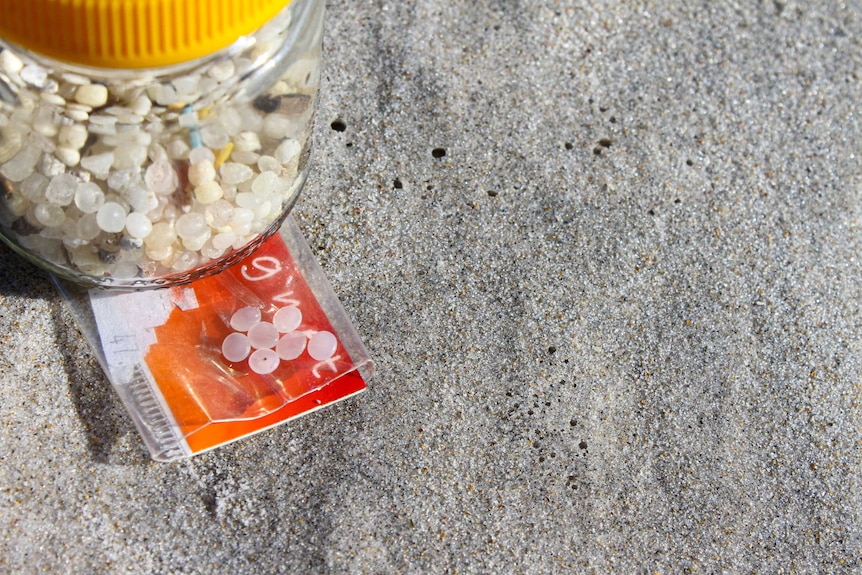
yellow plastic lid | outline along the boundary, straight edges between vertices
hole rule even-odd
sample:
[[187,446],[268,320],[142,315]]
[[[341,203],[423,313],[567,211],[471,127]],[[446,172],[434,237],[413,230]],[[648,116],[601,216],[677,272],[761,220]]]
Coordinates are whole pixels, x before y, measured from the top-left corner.
[[25,49],[66,62],[113,69],[157,67],[176,64],[206,56],[230,45],[242,36],[255,31],[281,11],[291,0],[0,0],[0,37]]

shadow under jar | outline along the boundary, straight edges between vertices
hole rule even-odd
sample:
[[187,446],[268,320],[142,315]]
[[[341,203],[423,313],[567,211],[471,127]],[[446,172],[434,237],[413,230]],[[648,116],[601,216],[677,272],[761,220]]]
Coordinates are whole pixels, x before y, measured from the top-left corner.
[[106,12],[98,0],[82,0],[76,4],[57,0],[0,0],[0,238],[18,253],[56,275],[89,286],[141,289],[180,285],[217,272],[246,257],[279,228],[298,197],[308,172],[312,125],[318,90],[323,11],[323,0],[260,0],[252,10],[241,0],[132,0],[110,4]]

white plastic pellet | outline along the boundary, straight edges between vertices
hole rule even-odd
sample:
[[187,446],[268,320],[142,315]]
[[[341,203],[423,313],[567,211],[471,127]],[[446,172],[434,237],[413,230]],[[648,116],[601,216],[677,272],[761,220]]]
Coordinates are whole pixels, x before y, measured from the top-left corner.
[[325,331],[320,331],[312,336],[308,342],[308,351],[310,356],[314,359],[320,361],[326,360],[333,356],[337,347],[337,339],[331,332]]
[[125,227],[126,231],[131,238],[141,239],[145,238],[152,230],[153,225],[149,218],[144,214],[137,212],[131,212],[126,217]]
[[210,122],[202,126],[200,132],[203,143],[211,149],[220,149],[227,145],[230,140],[230,138],[227,132],[221,122]]
[[215,229],[222,228],[230,224],[233,213],[233,206],[230,202],[223,200],[217,200],[206,206],[205,212],[209,225]]
[[261,143],[257,133],[249,131],[245,131],[239,133],[234,140],[234,150],[239,151],[243,151],[254,152],[260,149]]
[[182,239],[182,244],[185,250],[192,252],[199,252],[203,247],[211,238],[211,232],[208,228],[199,235]]
[[39,204],[35,207],[34,214],[38,222],[44,226],[53,228],[61,226],[65,218],[64,210],[59,205],[47,204]]
[[96,178],[104,180],[108,177],[111,167],[114,162],[114,154],[111,152],[106,152],[104,153],[83,157],[80,162],[81,167],[90,171]]
[[75,191],[74,202],[78,209],[85,214],[96,213],[102,206],[105,202],[105,197],[101,188],[93,182],[83,182],[78,184]]
[[169,84],[162,84],[157,86],[154,90],[155,94],[154,98],[155,102],[161,106],[169,106],[177,102],[178,98],[177,91]]
[[58,141],[59,145],[76,150],[80,150],[85,144],[88,137],[88,133],[86,128],[79,124],[72,124],[60,127],[58,135]]
[[222,354],[229,362],[237,362],[242,361],[247,358],[251,350],[251,346],[246,335],[239,333],[232,333],[225,338],[222,345]]
[[300,332],[291,332],[284,335],[280,338],[276,346],[276,352],[281,359],[290,361],[299,357],[305,349],[307,340],[306,336]]
[[198,75],[190,75],[188,76],[181,76],[173,79],[171,83],[179,96],[187,96],[193,94],[197,91],[200,78]]
[[270,171],[261,172],[255,179],[251,187],[252,192],[258,195],[266,195],[272,192],[278,184],[278,174]]
[[77,178],[69,174],[61,174],[52,178],[45,191],[45,197],[48,202],[60,206],[65,206],[69,204],[73,201],[78,185]]
[[143,117],[150,113],[152,106],[152,102],[145,94],[141,94],[130,102],[130,109],[133,113]]
[[213,181],[215,178],[216,172],[212,161],[207,160],[203,160],[190,165],[188,171],[188,178],[190,183],[194,186],[198,186],[206,182]]
[[221,253],[228,249],[237,240],[237,235],[231,231],[221,233],[217,234],[211,238],[212,247],[220,253]]
[[197,212],[190,212],[179,217],[174,225],[178,236],[183,239],[198,237],[209,229],[204,214]]
[[77,166],[81,158],[80,153],[77,149],[61,146],[55,149],[54,154],[57,159],[65,165],[71,167]]
[[186,250],[177,255],[170,264],[170,268],[174,271],[181,272],[188,271],[197,266],[200,258],[195,252]]
[[98,225],[96,213],[89,213],[80,217],[77,223],[77,237],[85,241],[89,241],[95,239],[102,231]]
[[3,50],[0,54],[0,68],[8,74],[16,74],[20,72],[24,65],[21,59],[19,58],[9,50]]
[[176,241],[177,236],[172,224],[168,222],[158,222],[153,225],[151,232],[146,236],[144,240],[147,247],[156,250],[163,249],[172,245]]
[[272,373],[278,366],[280,362],[278,355],[272,349],[259,349],[249,356],[249,366],[252,371],[261,375],[266,375]]
[[123,230],[125,226],[126,217],[126,213],[122,205],[115,202],[107,202],[97,211],[97,221],[99,228],[108,233],[117,233]]
[[108,90],[106,86],[99,84],[87,84],[78,87],[75,92],[74,98],[79,103],[96,108],[103,106],[107,102],[108,96]]
[[37,172],[33,172],[21,182],[19,189],[23,197],[34,203],[42,203],[46,201],[46,190],[50,180],[45,176]]
[[254,175],[254,171],[248,166],[235,162],[225,162],[219,169],[219,174],[221,175],[222,183],[227,186],[234,186],[249,179]]
[[219,82],[222,82],[232,77],[235,71],[235,67],[233,61],[226,59],[212,66],[207,72],[209,76]]
[[302,322],[302,314],[298,307],[294,306],[288,306],[278,310],[273,317],[273,323],[280,333],[286,333],[296,330]]
[[22,148],[13,158],[4,164],[0,170],[0,175],[4,176],[7,180],[14,182],[20,182],[32,173],[42,154],[42,150],[33,145],[27,145]]
[[144,176],[144,181],[148,189],[159,195],[167,195],[173,193],[176,189],[178,185],[178,177],[171,163],[165,160],[161,160],[153,162],[146,170]]
[[173,160],[183,160],[188,158],[190,150],[189,145],[184,140],[176,139],[169,142],[166,148],[169,158]]
[[280,139],[286,136],[291,126],[291,118],[280,113],[273,113],[266,116],[263,123],[263,134],[267,137],[273,139]]
[[260,172],[272,172],[279,173],[282,167],[280,162],[272,156],[260,156],[257,163]]
[[19,73],[21,80],[38,88],[42,88],[47,80],[47,70],[35,64],[31,64],[23,67]]
[[231,155],[231,159],[237,163],[249,165],[256,164],[260,156],[257,152],[237,150],[235,148]]
[[202,204],[206,205],[214,202],[222,198],[224,194],[224,191],[217,181],[207,181],[195,187],[194,191],[195,199]]
[[291,139],[287,139],[277,147],[274,153],[274,157],[282,164],[286,164],[298,156],[301,151],[301,146],[298,141]]
[[147,158],[147,146],[134,143],[127,143],[116,147],[114,151],[114,157],[113,168],[121,170],[126,169],[139,168],[143,165]]
[[208,147],[200,146],[191,149],[188,154],[188,160],[190,165],[205,161],[212,163],[215,161],[215,154]]
[[270,322],[261,321],[256,323],[249,328],[248,333],[249,340],[253,348],[260,349],[272,348],[278,343],[279,335],[277,328]]
[[252,306],[246,306],[236,311],[231,317],[229,323],[232,329],[242,332],[246,332],[254,325],[261,321],[261,310]]

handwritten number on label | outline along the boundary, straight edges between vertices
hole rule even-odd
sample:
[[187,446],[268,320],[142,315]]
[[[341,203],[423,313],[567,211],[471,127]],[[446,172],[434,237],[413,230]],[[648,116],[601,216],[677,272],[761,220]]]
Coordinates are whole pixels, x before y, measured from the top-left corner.
[[272,256],[260,256],[251,261],[251,267],[261,274],[251,275],[249,272],[249,266],[243,265],[240,270],[244,278],[249,281],[261,281],[269,278],[282,271],[282,264],[278,259]]

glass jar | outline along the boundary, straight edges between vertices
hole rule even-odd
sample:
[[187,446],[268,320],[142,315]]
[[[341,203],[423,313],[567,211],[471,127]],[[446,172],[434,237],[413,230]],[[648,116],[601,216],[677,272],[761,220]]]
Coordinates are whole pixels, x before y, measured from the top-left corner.
[[[278,228],[295,202],[307,175],[313,117],[319,80],[323,0],[261,0],[252,8],[241,0],[125,0],[106,9],[127,12],[106,14],[103,1],[87,0],[92,11],[82,16],[64,0],[0,0],[0,238],[23,256],[55,274],[86,285],[138,289],[179,285],[217,272],[247,256]],[[221,18],[204,18],[206,10],[219,11]],[[28,12],[35,5],[48,8],[37,15]]]

